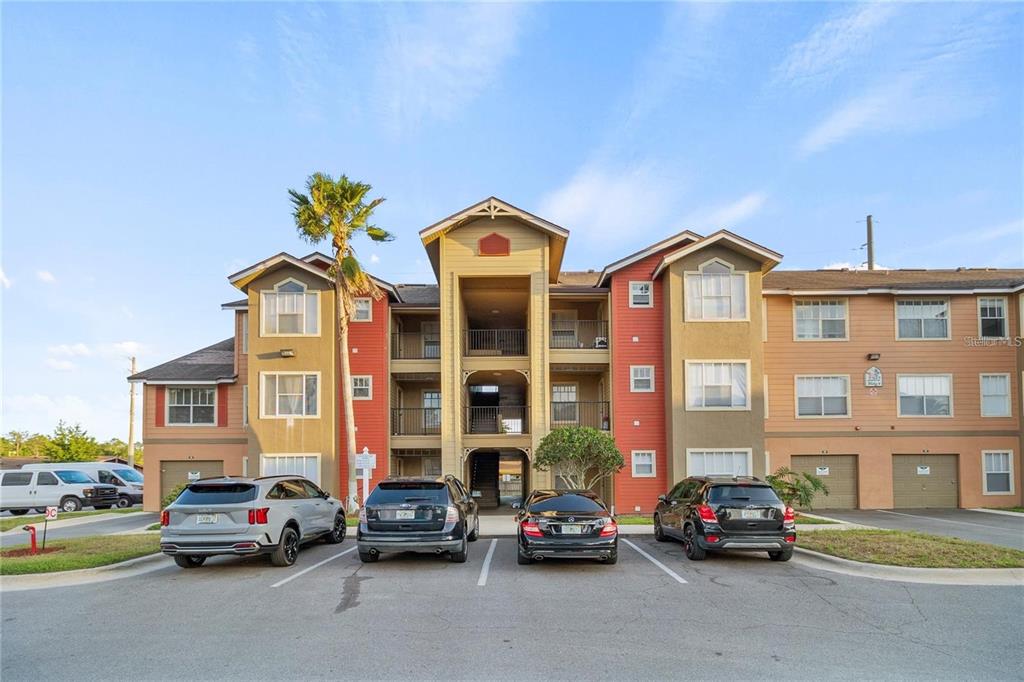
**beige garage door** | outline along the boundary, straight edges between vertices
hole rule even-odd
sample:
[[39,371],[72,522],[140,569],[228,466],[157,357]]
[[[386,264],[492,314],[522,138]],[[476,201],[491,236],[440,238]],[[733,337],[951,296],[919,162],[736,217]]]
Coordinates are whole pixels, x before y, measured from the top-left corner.
[[858,505],[857,487],[858,475],[858,455],[801,455],[791,457],[792,463],[791,468],[795,471],[818,475],[830,490],[828,495],[817,495],[813,504],[813,509],[856,509]]
[[898,455],[893,455],[893,484],[894,508],[958,508],[958,456],[925,454],[917,455]]
[[198,478],[205,478],[223,475],[223,460],[212,460],[200,461],[191,460],[187,461],[161,461],[161,499],[167,495],[174,487],[188,482],[190,473],[198,472]]

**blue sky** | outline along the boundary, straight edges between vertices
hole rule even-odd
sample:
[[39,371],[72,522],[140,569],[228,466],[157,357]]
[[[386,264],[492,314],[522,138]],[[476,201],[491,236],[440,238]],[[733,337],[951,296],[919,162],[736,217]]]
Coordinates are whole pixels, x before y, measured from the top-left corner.
[[309,252],[294,235],[286,192],[316,169],[369,181],[386,200],[377,222],[398,234],[394,243],[362,249],[368,267],[387,281],[432,282],[417,230],[492,193],[571,229],[566,269],[595,268],[676,231],[729,228],[785,254],[784,268],[814,268],[863,261],[863,215],[876,215],[877,259],[885,267],[1024,266],[1023,8],[1013,4],[637,4],[417,5],[5,3],[2,9],[3,427],[49,432],[58,418],[80,422],[99,437],[127,436],[127,355],[145,368],[231,335],[231,319],[218,305],[238,297],[225,276],[278,251]]

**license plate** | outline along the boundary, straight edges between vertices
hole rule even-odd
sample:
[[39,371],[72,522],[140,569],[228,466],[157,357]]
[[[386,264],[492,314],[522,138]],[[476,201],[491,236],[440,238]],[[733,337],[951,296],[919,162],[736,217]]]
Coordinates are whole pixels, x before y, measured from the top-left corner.
[[759,519],[763,518],[762,510],[749,510],[745,509],[741,511],[741,519]]
[[217,522],[218,514],[198,514],[197,517],[197,524],[213,524]]
[[415,519],[415,510],[396,510],[396,520],[408,520]]
[[582,534],[582,526],[578,524],[563,524],[561,527],[562,534]]

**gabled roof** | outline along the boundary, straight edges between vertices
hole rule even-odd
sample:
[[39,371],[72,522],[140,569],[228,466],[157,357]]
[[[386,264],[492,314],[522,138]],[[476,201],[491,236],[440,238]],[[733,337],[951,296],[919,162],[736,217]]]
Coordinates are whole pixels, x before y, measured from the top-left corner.
[[1010,293],[1024,290],[1024,269],[990,269],[960,268],[953,269],[919,270],[914,269],[896,270],[831,270],[775,271],[766,275],[763,281],[763,289],[765,294],[805,294],[821,292],[861,294],[880,293],[926,293],[930,292],[953,293]]
[[221,304],[222,310],[246,310],[248,307],[248,299],[241,299],[234,301],[228,302]]
[[715,244],[726,244],[731,249],[739,252],[761,263],[761,272],[769,271],[781,262],[783,255],[725,230],[720,230],[710,235],[664,256],[654,270],[653,277],[658,277],[665,268],[684,257]]
[[608,277],[614,272],[668,248],[687,242],[693,243],[703,238],[700,235],[688,230],[679,233],[605,266],[597,280],[596,285],[604,285]]
[[233,383],[236,379],[234,364],[234,337],[232,337],[128,377],[129,382],[158,383]]
[[[333,281],[323,264],[331,265],[334,260],[318,251],[300,259],[285,252],[282,252],[229,276],[229,282],[241,290],[246,291],[249,284],[258,277],[281,267],[288,265],[294,266],[329,282]],[[383,290],[394,297],[397,302],[401,300],[394,286],[386,281],[369,275],[373,282]]]
[[435,284],[397,284],[395,286],[401,301],[398,305],[402,307],[440,307],[440,301],[439,287]]

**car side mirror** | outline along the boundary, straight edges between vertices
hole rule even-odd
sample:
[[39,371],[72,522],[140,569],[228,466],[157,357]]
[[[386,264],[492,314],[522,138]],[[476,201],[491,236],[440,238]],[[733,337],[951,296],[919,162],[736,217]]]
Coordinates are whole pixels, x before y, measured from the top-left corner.
[[668,501],[666,495],[662,494],[663,495],[659,495],[657,499],[662,502],[666,502]]
[[325,491],[322,494],[323,499],[329,499],[330,497],[330,493]]

